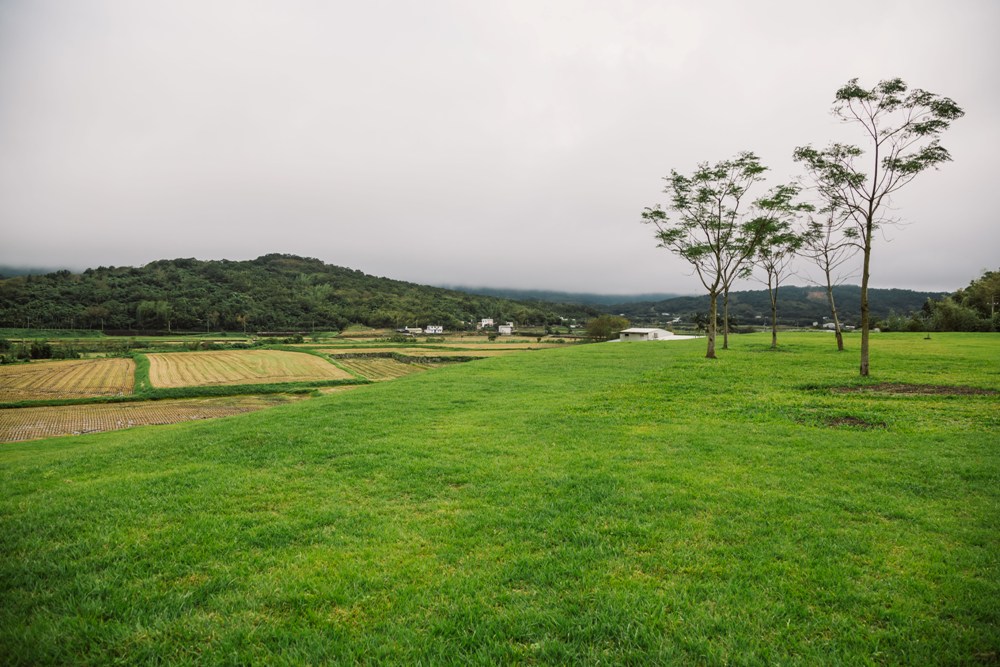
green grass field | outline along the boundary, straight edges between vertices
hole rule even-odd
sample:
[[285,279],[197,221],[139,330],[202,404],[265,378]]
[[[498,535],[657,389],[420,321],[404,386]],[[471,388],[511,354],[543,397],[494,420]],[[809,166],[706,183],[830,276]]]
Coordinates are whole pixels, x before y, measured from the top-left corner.
[[[717,361],[704,360],[704,341],[588,345],[476,361],[239,417],[0,446],[0,660],[1,664],[293,664],[346,663],[447,664],[717,664],[974,665],[1000,662],[1000,351],[997,334],[883,334],[873,337],[871,380],[857,378],[857,337],[848,337],[849,352],[837,354],[831,335],[782,334],[779,351],[770,351],[768,335],[736,336]],[[994,393],[894,393],[887,383],[974,387]],[[841,385],[872,390],[839,392]]]

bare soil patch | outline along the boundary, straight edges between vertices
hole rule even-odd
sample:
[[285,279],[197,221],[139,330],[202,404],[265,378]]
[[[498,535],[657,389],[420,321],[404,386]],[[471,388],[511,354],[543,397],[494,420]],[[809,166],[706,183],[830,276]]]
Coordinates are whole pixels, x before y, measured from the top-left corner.
[[886,424],[879,422],[872,422],[856,416],[838,416],[836,417],[829,417],[824,420],[827,426],[836,427],[848,427],[869,429],[878,428],[884,428]]
[[0,409],[0,442],[11,442],[56,436],[110,431],[145,425],[165,424],[221,417],[255,411],[305,398],[301,396],[269,395],[213,398],[165,400],[124,403]]
[[932,385],[897,383],[879,383],[870,385],[832,387],[832,391],[838,393],[880,393],[910,395],[957,395],[961,396],[968,395],[997,395],[997,391],[973,387],[963,386]]

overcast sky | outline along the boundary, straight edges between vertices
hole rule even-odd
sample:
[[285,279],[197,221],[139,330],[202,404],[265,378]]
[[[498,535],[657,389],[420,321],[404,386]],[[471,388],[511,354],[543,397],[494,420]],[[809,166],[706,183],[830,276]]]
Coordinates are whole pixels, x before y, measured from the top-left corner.
[[273,252],[298,254],[384,276],[417,282],[619,293],[658,291],[696,293],[702,290],[685,263],[655,245],[652,230],[639,222],[643,207],[665,202],[662,177],[752,149],[771,167],[769,185],[795,176],[794,146],[864,139],[829,115],[835,90],[855,76],[867,87],[892,76],[955,100],[967,113],[941,138],[955,161],[921,176],[893,201],[904,223],[876,240],[872,285],[949,291],[1000,265],[996,162],[1000,136],[1000,1],[934,0],[800,2],[366,0],[362,2],[217,0],[1,0],[0,5],[0,265],[82,268],[101,265],[140,265],[159,258],[246,259]]

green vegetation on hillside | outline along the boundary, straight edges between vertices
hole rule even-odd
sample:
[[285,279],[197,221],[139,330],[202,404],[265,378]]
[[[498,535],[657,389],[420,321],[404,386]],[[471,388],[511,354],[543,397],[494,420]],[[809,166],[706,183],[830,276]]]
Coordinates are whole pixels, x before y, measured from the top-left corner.
[[[811,326],[813,322],[823,322],[830,314],[824,287],[782,286],[780,290],[779,322],[786,325]],[[695,314],[707,312],[709,305],[708,296],[685,296],[654,302],[625,303],[607,307],[606,311],[622,314],[634,322],[651,322],[664,320],[663,312],[692,319]],[[881,320],[893,313],[908,313],[921,308],[928,299],[942,297],[941,292],[923,292],[900,289],[873,289],[869,290],[873,316]],[[767,290],[730,292],[730,316],[735,324],[757,324],[770,313],[770,303]],[[849,325],[858,325],[860,320],[860,290],[858,286],[843,285],[832,288],[843,322]]]
[[929,299],[920,310],[893,312],[883,323],[883,329],[897,331],[1000,331],[1000,271],[985,271],[982,276],[970,282],[969,286],[958,290],[954,293],[937,299]]
[[325,264],[318,259],[272,254],[248,261],[202,261],[194,259],[157,260],[142,267],[101,267],[76,274],[63,270],[41,276],[29,275],[0,280],[0,327],[130,330],[243,331],[307,330],[329,328],[341,330],[352,323],[383,327],[440,325],[451,331],[465,328],[472,322],[484,317],[533,325],[560,324],[560,317],[585,317],[596,312],[586,307],[536,303],[531,304],[431,287],[367,275],[362,272]]
[[1000,451],[1000,374],[982,359],[997,357],[997,338],[987,334],[879,334],[877,378],[858,379],[853,356],[838,354],[825,333],[787,334],[776,352],[765,335],[737,336],[716,362],[705,361],[702,341],[591,345],[483,360],[221,421],[0,446],[0,662],[7,665],[125,663],[224,664],[324,663],[453,664],[987,664],[996,661],[1000,644]]

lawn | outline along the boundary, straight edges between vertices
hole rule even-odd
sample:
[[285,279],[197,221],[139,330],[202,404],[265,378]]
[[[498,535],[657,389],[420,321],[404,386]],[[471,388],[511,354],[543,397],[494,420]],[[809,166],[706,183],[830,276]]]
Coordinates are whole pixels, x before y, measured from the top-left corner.
[[[1000,337],[994,334],[882,334],[873,338],[871,380],[857,379],[857,338],[847,338],[851,351],[838,355],[830,335],[782,335],[780,350],[770,352],[768,335],[737,336],[717,361],[704,360],[704,341],[588,345],[481,360],[220,421],[0,445],[0,664],[174,663],[193,664],[367,662],[406,664],[994,664],[1000,659]],[[932,393],[896,393],[895,384],[938,386]],[[956,385],[986,391],[959,394]]]

